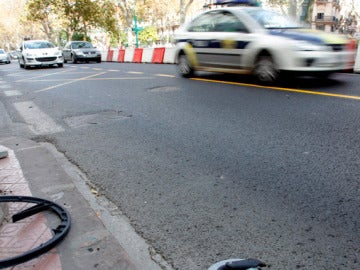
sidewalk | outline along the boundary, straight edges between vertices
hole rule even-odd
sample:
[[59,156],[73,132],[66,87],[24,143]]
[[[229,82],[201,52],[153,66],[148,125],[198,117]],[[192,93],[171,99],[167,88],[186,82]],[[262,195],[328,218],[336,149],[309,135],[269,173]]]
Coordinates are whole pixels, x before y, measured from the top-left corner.
[[[79,189],[73,178],[69,175],[64,166],[44,144],[40,144],[33,141],[13,137],[0,139],[0,148],[8,150],[8,157],[0,159],[0,195],[25,196],[32,196],[46,199],[54,202],[67,209],[70,213],[72,222],[70,231],[63,241],[52,250],[37,258],[7,269],[18,270],[25,270],[29,269],[44,270],[107,269],[118,270],[154,270],[161,269],[153,260],[144,258],[131,258],[103,221],[102,216],[106,216],[108,210],[94,210],[90,202]],[[11,257],[18,253],[38,246],[44,239],[48,240],[53,228],[48,225],[44,214],[40,213],[15,223],[5,220],[0,227],[0,260]],[[11,214],[19,211],[19,207],[24,205],[20,203],[11,203],[8,210],[9,214],[2,214],[8,219]],[[113,223],[114,229],[119,229],[117,223]],[[88,192],[91,196],[90,189],[86,187]],[[141,252],[149,253],[148,249]],[[140,257],[144,257],[139,250]]]

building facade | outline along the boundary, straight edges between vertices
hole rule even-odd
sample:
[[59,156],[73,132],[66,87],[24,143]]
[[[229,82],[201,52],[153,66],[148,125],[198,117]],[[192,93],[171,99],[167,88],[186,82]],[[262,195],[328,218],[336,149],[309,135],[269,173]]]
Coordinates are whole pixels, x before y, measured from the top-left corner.
[[312,26],[313,29],[322,30],[328,32],[337,32],[339,26],[340,16],[340,0],[315,0],[314,3],[313,13]]
[[312,29],[322,30],[328,32],[334,32],[338,33],[345,34],[352,37],[359,38],[360,28],[360,1],[356,0],[314,0],[314,3],[312,15]]

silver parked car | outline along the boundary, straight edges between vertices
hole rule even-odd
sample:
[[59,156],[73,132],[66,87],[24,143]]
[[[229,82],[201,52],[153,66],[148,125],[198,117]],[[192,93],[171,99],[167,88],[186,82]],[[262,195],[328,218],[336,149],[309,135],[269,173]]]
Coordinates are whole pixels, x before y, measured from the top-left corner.
[[2,49],[0,49],[0,63],[10,64],[11,63],[11,59],[9,54],[7,53]]
[[63,49],[63,55],[65,63],[68,61],[72,61],[73,63],[82,62],[87,62],[94,61],[100,64],[101,60],[101,52],[89,42],[85,41],[71,41],[67,43]]
[[46,40],[27,40],[23,41],[19,49],[19,54],[18,59],[20,67],[26,69],[32,66],[51,66],[56,65],[59,67],[63,67],[64,62],[61,51],[52,43]]

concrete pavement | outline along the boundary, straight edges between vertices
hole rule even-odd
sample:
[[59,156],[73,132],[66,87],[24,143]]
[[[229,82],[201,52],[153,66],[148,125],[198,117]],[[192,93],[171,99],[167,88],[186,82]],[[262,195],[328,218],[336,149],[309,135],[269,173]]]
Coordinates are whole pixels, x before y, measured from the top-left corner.
[[[160,255],[153,251],[142,238],[137,235],[119,209],[113,205],[97,192],[95,188],[89,186],[85,177],[76,167],[69,164],[63,155],[57,152],[52,145],[15,137],[0,138],[1,151],[6,153],[5,157],[0,159],[0,195],[16,195],[40,197],[54,202],[67,209],[70,213],[72,221],[70,233],[66,237],[56,248],[37,258],[7,269],[20,270],[34,269],[53,270],[99,269],[132,270],[149,270],[172,269],[170,265],[165,262]],[[3,207],[1,216],[6,218],[0,227],[0,261],[37,246],[51,237],[51,228],[46,217],[43,213],[32,216],[20,222],[12,223],[8,218],[25,206],[20,203],[8,203],[8,209]]]

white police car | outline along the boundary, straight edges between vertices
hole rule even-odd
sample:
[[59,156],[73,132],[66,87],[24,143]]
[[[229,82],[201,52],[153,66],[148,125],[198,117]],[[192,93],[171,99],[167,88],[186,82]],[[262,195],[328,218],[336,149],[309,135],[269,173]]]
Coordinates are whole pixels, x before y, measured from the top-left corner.
[[177,44],[177,63],[180,74],[185,77],[191,77],[195,71],[203,71],[248,74],[253,74],[260,82],[265,83],[276,81],[281,74],[291,73],[325,77],[332,73],[346,69],[349,60],[354,52],[347,49],[348,39],[340,35],[307,29],[298,25],[287,18],[272,11],[257,7],[240,6],[242,7],[229,7],[214,9],[203,13],[190,22],[179,29],[175,36],[175,40]]

